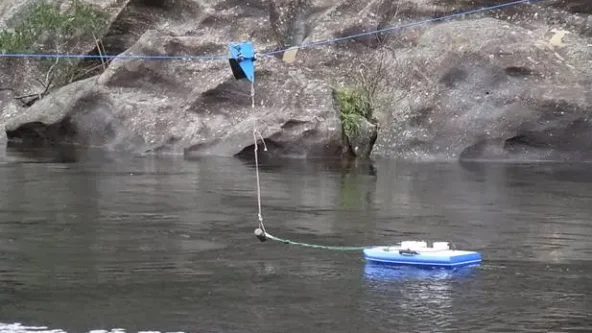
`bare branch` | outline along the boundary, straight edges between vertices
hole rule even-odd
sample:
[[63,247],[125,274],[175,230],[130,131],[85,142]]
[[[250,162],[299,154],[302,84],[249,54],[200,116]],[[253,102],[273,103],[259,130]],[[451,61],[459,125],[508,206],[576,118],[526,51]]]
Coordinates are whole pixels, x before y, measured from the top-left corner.
[[20,100],[33,97],[37,97],[40,95],[37,93],[33,93],[35,94],[31,94],[19,96],[14,98],[14,99],[19,100]]
[[[401,1],[397,0],[395,4],[392,3],[396,1],[388,0],[383,0],[379,2],[377,9],[377,14],[380,18],[376,29],[380,30],[391,24],[392,20],[398,17]],[[382,33],[376,33],[375,37],[380,46],[386,44],[387,40],[386,34]],[[388,6],[387,9],[383,7]]]
[[101,62],[104,70],[106,70],[106,66],[107,68],[105,61],[103,57],[103,53],[100,44],[99,46],[99,41],[96,37],[96,36],[93,31],[92,35],[96,46],[99,54],[100,56]]
[[361,54],[352,62],[358,65],[358,70],[352,71],[353,77],[349,78],[356,90],[361,93],[369,104],[371,111],[370,117],[374,117],[377,112],[382,114],[390,112],[389,110],[393,105],[398,103],[408,95],[402,88],[402,79],[400,75],[400,64],[393,49],[386,47],[382,47],[369,54]]
[[70,82],[76,81],[78,78],[82,77],[98,68],[103,66],[103,64],[100,64],[92,66],[86,68],[82,71],[73,73],[70,79]]

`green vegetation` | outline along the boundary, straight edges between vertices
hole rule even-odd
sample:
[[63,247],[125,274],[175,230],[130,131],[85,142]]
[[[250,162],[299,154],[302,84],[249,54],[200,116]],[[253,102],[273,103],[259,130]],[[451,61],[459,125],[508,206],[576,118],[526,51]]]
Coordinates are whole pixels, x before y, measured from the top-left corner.
[[336,88],[334,91],[334,98],[337,104],[344,133],[349,137],[357,134],[359,130],[360,124],[362,119],[372,119],[372,105],[370,96],[364,89],[358,88]]
[[348,68],[344,68],[344,76],[339,78],[338,82],[333,81],[333,86],[341,86],[341,82],[346,81],[345,88],[332,88],[332,94],[333,104],[339,116],[342,130],[342,155],[347,158],[362,159],[369,158],[372,148],[378,137],[379,125],[379,118],[385,119],[391,112],[391,108],[399,101],[392,98],[398,95],[397,91],[401,77],[396,74],[397,59],[393,50],[387,47],[381,47],[370,52],[362,52],[353,58]]
[[[84,37],[88,37],[105,26],[106,18],[101,12],[95,10],[88,5],[84,4],[77,0],[73,0],[68,11],[62,13],[57,6],[41,1],[26,9],[14,27],[0,31],[0,53],[16,53],[40,51],[48,51],[47,48],[56,50],[63,41],[72,39],[76,36]],[[47,46],[53,41],[56,45],[49,47]]]
[[[0,31],[0,53],[33,53],[56,54],[80,54],[96,47],[100,49],[100,38],[107,27],[108,18],[105,14],[78,0],[65,0],[58,4],[52,4],[41,0],[26,8],[8,24],[9,28]],[[39,92],[16,97],[24,106],[29,106],[45,96],[52,90],[88,76],[99,66],[105,67],[104,62],[98,65],[94,64],[88,68],[81,68],[79,58],[55,58],[42,58],[38,60],[39,77],[30,77],[31,80],[41,83],[42,87]],[[68,5],[66,10],[62,5]],[[16,61],[21,59],[12,59]],[[31,63],[22,63],[28,65]]]

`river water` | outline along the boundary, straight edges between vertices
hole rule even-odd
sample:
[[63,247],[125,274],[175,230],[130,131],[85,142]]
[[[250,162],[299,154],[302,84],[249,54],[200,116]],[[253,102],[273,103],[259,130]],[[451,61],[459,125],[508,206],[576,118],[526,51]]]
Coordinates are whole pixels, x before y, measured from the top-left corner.
[[376,270],[363,262],[360,252],[332,251],[293,246],[269,241],[261,244],[252,234],[257,224],[256,182],[253,164],[236,159],[126,158],[89,151],[12,149],[0,164],[0,333],[33,332],[325,332],[592,332],[592,171],[589,165],[543,164],[488,164],[376,162],[374,167],[347,171],[329,162],[267,161],[261,169],[263,216],[267,231],[277,236],[312,243],[335,245],[387,245],[405,239],[450,240],[459,248],[481,251],[484,261],[480,268],[453,273],[406,270]]

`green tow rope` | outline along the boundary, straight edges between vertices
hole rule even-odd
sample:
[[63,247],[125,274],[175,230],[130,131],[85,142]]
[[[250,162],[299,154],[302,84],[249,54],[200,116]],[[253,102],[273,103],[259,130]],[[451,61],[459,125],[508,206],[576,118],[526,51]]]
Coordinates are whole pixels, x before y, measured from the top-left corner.
[[269,234],[267,234],[267,237],[272,240],[280,242],[287,244],[313,248],[325,249],[329,250],[346,251],[360,251],[368,247],[358,246],[334,246],[315,244],[300,242],[279,238]]
[[[292,241],[293,240],[284,239],[276,237],[266,232],[262,217],[261,200],[261,192],[259,171],[258,148],[257,138],[260,138],[264,146],[264,150],[267,151],[267,147],[263,137],[255,127],[253,131],[255,164],[257,187],[257,195],[258,213],[259,227],[255,229],[254,233],[257,238],[262,242],[266,241],[269,237],[269,239],[287,244],[313,248],[342,251],[360,251],[368,247],[354,246],[331,246]],[[255,107],[255,95],[254,82],[251,82],[251,106],[253,110]]]
[[325,249],[329,250],[344,251],[360,251],[364,249],[369,248],[364,246],[333,246],[307,243],[294,241],[287,239],[280,238],[263,231],[261,228],[257,228],[254,232],[258,239],[262,242],[266,241],[268,239],[286,244],[312,248]]

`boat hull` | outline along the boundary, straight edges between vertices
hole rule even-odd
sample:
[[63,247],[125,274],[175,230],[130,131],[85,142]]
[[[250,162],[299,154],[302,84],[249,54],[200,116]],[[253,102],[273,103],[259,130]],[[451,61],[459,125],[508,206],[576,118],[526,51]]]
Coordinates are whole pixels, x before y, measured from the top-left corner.
[[399,247],[389,247],[382,246],[363,249],[364,259],[369,262],[381,264],[404,266],[413,266],[429,268],[431,267],[442,268],[457,268],[478,265],[482,261],[481,256],[478,252],[472,251],[466,251],[446,249],[442,250],[429,250],[425,251],[419,250],[410,250]]

